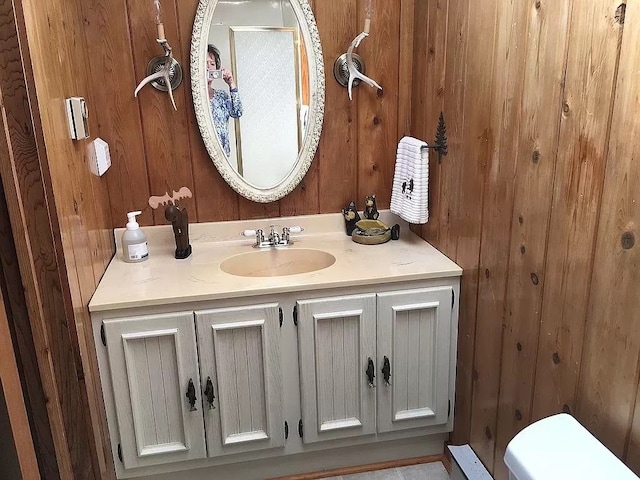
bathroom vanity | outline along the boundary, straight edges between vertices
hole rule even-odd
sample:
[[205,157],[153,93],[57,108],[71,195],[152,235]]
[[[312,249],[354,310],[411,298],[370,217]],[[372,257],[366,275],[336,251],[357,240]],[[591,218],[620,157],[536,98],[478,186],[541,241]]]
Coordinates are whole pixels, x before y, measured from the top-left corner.
[[343,216],[336,214],[276,219],[279,226],[303,226],[303,233],[291,236],[292,246],[260,250],[252,247],[253,240],[239,235],[244,229],[267,228],[274,220],[194,224],[190,230],[193,253],[187,260],[175,260],[171,226],[146,227],[151,258],[140,264],[124,263],[119,247],[90,303],[91,316],[117,478],[146,477],[160,479],[188,478],[262,478],[441,453],[448,432],[452,431],[460,268],[387,212],[382,212],[387,224],[401,223],[401,238],[381,245],[359,245],[344,234]]

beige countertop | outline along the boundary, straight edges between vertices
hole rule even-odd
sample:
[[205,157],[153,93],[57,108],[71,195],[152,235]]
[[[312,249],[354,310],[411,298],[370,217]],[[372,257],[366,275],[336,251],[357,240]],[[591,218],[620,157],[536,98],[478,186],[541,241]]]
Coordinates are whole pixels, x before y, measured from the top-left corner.
[[[93,312],[129,308],[211,300],[267,294],[408,281],[457,276],[462,274],[461,268],[429,244],[410,231],[407,224],[387,211],[382,211],[380,219],[389,225],[401,224],[400,240],[377,245],[363,245],[355,243],[345,233],[342,214],[329,214],[228,222],[190,224],[190,242],[194,251],[189,258],[180,261],[174,258],[175,243],[171,226],[142,227],[148,238],[149,259],[140,263],[127,263],[122,260],[120,240],[122,228],[115,231],[117,253],[111,261],[89,304],[89,309]],[[255,238],[240,236],[242,230],[260,228],[267,230],[272,223],[281,226],[304,226],[304,232],[290,235],[295,243],[285,249],[315,249],[330,253],[336,258],[335,264],[323,269],[305,273],[273,277],[246,277],[227,274],[219,267],[224,260],[236,255],[259,251],[251,247]]]

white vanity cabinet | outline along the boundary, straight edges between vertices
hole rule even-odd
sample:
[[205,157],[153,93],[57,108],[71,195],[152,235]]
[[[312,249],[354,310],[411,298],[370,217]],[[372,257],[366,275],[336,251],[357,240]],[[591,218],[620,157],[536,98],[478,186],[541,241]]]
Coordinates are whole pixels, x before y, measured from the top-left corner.
[[379,293],[377,297],[377,354],[378,360],[376,374],[378,408],[377,432],[387,432],[447,424],[449,417],[451,405],[449,394],[451,338],[453,322],[452,311],[455,293],[450,285],[430,288]]
[[[142,264],[126,264],[117,255],[111,262],[89,304],[98,365],[116,477],[120,479],[161,480],[228,478],[259,480],[316,471],[441,454],[453,428],[460,278],[462,269],[404,226],[401,240],[378,245],[359,245],[343,232],[345,218],[338,214],[280,219],[283,225],[302,225],[307,233],[296,237],[295,244],[285,249],[252,249],[249,242],[232,240],[244,229],[269,229],[270,220],[192,225],[193,255],[185,260],[174,260],[175,245],[170,226],[146,227],[150,257]],[[335,258],[333,265],[304,273],[287,274],[289,267],[314,250]],[[225,273],[226,260],[245,258],[244,276]],[[265,265],[271,265],[276,276],[265,276]],[[384,212],[390,225],[402,221]]]
[[208,452],[210,456],[215,456],[247,452],[284,446],[282,400],[283,390],[282,385],[279,325],[280,310],[277,303],[195,311],[204,402],[204,418],[206,427]]
[[450,410],[450,353],[452,325],[453,286],[437,287],[297,301],[297,313],[302,417],[305,426],[303,441],[307,443],[441,425],[448,423]]
[[301,405],[304,430],[303,441],[307,443],[357,436],[375,434],[376,429],[375,392],[368,387],[365,372],[370,362],[374,362],[376,349],[376,294],[357,295],[298,301],[296,307],[298,330],[298,350],[299,356]]
[[118,423],[109,425],[112,429],[117,428],[119,435],[118,455],[126,469],[198,459],[206,456],[205,440],[195,331],[192,312],[179,312],[170,314],[139,316],[107,320],[103,322],[102,338],[108,350],[108,361],[111,378],[111,388]]

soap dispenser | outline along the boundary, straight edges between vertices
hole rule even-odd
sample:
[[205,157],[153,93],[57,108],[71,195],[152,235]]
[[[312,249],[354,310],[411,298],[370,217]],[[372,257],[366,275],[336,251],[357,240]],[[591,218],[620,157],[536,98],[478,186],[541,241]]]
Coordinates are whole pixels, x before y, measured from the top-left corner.
[[141,210],[127,213],[128,219],[127,225],[122,237],[123,260],[130,263],[141,262],[148,258],[148,248],[146,236],[139,226],[136,220],[136,216],[142,214]]

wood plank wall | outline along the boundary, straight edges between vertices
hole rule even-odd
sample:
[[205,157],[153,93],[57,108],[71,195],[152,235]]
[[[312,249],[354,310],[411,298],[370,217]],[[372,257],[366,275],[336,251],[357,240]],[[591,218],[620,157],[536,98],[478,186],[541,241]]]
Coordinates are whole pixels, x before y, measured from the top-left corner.
[[508,0],[430,0],[416,5],[415,26],[412,135],[431,138],[436,114],[443,109],[448,126],[449,156],[431,163],[430,221],[421,234],[464,268],[460,322],[455,443],[469,442],[498,480],[508,478],[502,460],[507,443],[518,431],[537,419],[559,412],[570,412],[635,471],[640,474],[640,356],[639,254],[636,239],[640,220],[638,147],[635,138],[640,132],[640,85],[637,76],[640,66],[636,48],[640,38],[640,5],[619,0]]
[[401,71],[399,58],[403,51],[409,59],[412,45],[412,16],[413,0],[397,0],[376,2],[372,24],[372,35],[362,43],[359,52],[366,59],[368,72],[385,88],[381,95],[369,87],[357,87],[353,103],[349,101],[345,89],[337,84],[332,75],[333,63],[364,25],[364,0],[315,1],[313,6],[322,42],[326,79],[326,103],[324,128],[318,152],[310,170],[299,187],[284,199],[270,204],[260,204],[247,201],[228,187],[216,170],[203,145],[193,111],[190,87],[189,62],[191,31],[198,0],[163,0],[162,5],[166,35],[184,69],[185,78],[181,87],[174,92],[179,111],[173,111],[166,94],[147,87],[134,100],[132,93],[139,80],[143,78],[149,58],[162,53],[157,44],[152,2],[134,2],[123,0],[91,0],[79,3],[87,26],[87,45],[101,45],[88,58],[93,82],[100,85],[88,108],[98,117],[98,135],[109,143],[113,166],[105,176],[110,202],[110,226],[121,227],[126,221],[126,212],[136,208],[144,211],[139,221],[143,224],[167,224],[162,212],[152,212],[146,201],[150,195],[160,195],[187,185],[194,194],[194,198],[185,202],[192,220],[197,222],[257,218],[286,215],[337,212],[351,200],[356,200],[362,209],[365,195],[376,193],[379,208],[388,208],[398,134],[408,133],[411,71],[409,61],[404,62],[405,68]]
[[[190,91],[189,62],[191,28],[198,0],[163,0],[165,30],[175,54],[185,68],[183,85],[175,93],[178,112],[171,110],[165,94],[146,87],[137,100],[131,95],[152,56],[159,54],[151,2],[133,2],[125,0],[91,0],[83,2],[24,0],[0,0],[5,21],[0,28],[1,85],[4,135],[0,144],[0,165],[25,294],[24,302],[33,343],[20,350],[24,364],[38,366],[32,377],[34,391],[42,391],[47,401],[47,416],[43,420],[42,446],[49,445],[40,466],[45,478],[109,478],[114,476],[87,305],[113,253],[112,228],[123,226],[127,210],[143,208],[142,225],[167,222],[147,207],[147,197],[187,186],[196,194],[187,204],[192,222],[199,222],[338,211],[353,199],[362,208],[365,194],[377,193],[379,208],[388,208],[397,140],[410,130],[411,68],[414,0],[377,1],[370,37],[358,48],[368,64],[368,72],[385,87],[380,95],[368,87],[358,87],[353,103],[331,77],[333,63],[364,25],[364,0],[316,1],[312,2],[323,44],[327,85],[324,131],[316,159],[301,185],[289,196],[273,204],[255,204],[240,197],[223,182],[206,153],[195,119]],[[71,142],[68,135],[62,99],[81,95],[88,101],[90,140],[98,136],[109,142],[113,166],[102,179],[90,175],[86,164],[88,141]],[[37,398],[29,403],[37,412]],[[11,299],[20,292],[8,292]]]

